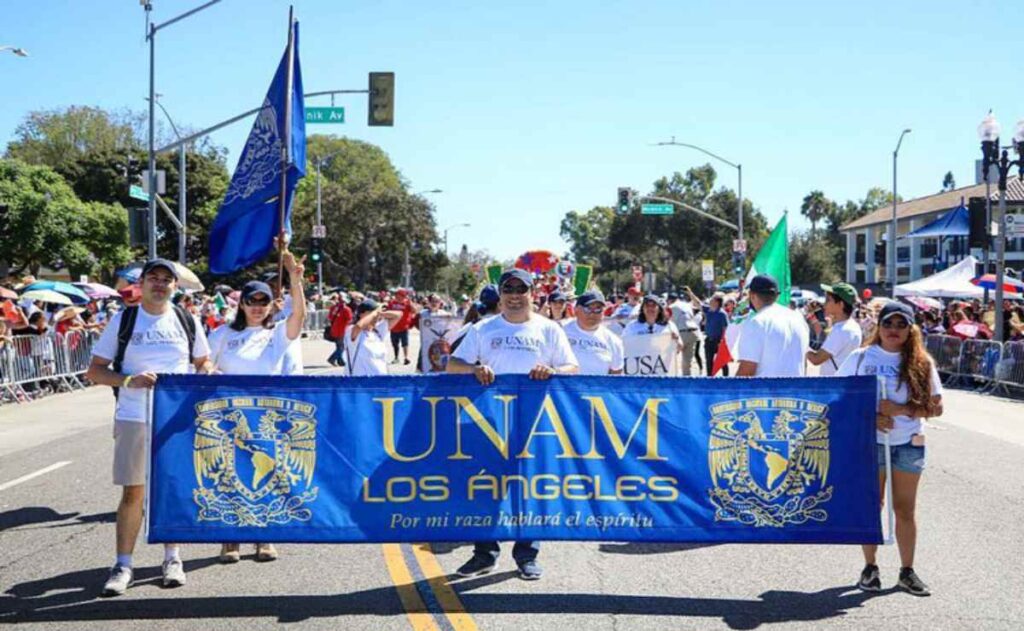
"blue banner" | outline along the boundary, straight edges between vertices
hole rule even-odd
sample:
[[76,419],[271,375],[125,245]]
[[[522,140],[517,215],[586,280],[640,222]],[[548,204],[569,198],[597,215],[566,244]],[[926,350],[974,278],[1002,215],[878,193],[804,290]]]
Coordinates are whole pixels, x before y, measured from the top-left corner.
[[501,375],[493,386],[482,387],[470,376],[340,378],[161,375],[153,392],[148,524],[150,542],[388,542],[534,539],[692,542],[878,543],[882,542],[875,440],[876,380],[871,377],[779,379],[694,379],[610,377],[557,377],[545,382]]

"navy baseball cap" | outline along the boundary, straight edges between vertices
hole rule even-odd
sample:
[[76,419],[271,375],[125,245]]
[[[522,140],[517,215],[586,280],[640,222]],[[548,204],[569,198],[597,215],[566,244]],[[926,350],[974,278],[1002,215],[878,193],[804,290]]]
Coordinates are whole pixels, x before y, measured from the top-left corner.
[[675,300],[679,298],[678,294],[674,292],[669,292],[667,295],[667,299],[670,300]]
[[492,284],[487,284],[481,291],[479,297],[479,302],[492,307],[498,304],[500,300],[500,295],[497,287]]
[[915,320],[913,311],[909,305],[896,301],[888,301],[882,308],[879,314],[879,322],[882,322],[894,316],[902,316],[909,324],[913,324]]
[[501,275],[498,283],[499,287],[504,285],[507,282],[513,279],[521,280],[527,287],[531,287],[533,284],[533,279],[531,274],[523,269],[513,268],[504,271]]
[[166,259],[160,258],[155,258],[146,262],[143,267],[141,272],[141,276],[145,276],[149,272],[157,268],[163,268],[169,271],[176,280],[180,278],[174,263]]
[[771,275],[756,275],[751,281],[749,285],[749,290],[754,293],[779,293],[780,289],[777,281]]
[[567,296],[563,291],[557,290],[548,295],[548,302],[563,302],[567,301]]
[[603,304],[607,304],[604,295],[598,290],[590,290],[580,295],[576,300],[576,305],[580,307],[585,307],[594,302],[599,302]]
[[269,298],[273,299],[274,295],[273,292],[268,284],[258,280],[254,280],[246,283],[243,287],[240,295],[243,300],[248,298],[257,293],[263,293]]
[[379,303],[371,298],[366,298],[358,305],[356,310],[357,314],[363,314],[375,310],[379,307]]

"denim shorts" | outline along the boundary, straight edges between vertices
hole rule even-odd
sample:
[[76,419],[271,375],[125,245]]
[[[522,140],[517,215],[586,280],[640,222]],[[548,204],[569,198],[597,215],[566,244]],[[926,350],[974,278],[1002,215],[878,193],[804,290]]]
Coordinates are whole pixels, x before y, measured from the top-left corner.
[[[889,446],[892,470],[910,473],[921,474],[925,468],[926,456],[926,446],[915,446],[907,442],[906,444]],[[880,474],[885,472],[885,445],[877,444],[878,463]]]

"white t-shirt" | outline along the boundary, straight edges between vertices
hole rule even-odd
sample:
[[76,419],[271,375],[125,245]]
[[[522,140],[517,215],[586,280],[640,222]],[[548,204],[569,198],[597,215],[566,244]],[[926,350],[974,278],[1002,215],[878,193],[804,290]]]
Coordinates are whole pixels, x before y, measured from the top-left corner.
[[623,344],[620,338],[605,327],[599,325],[595,331],[586,331],[581,328],[577,320],[570,320],[563,328],[579,365],[579,375],[608,375],[610,370],[624,370],[624,351]]
[[284,358],[294,340],[287,339],[287,322],[279,322],[269,329],[261,326],[248,327],[241,331],[237,331],[228,326],[223,326],[211,333],[209,340],[213,360],[218,370],[226,374],[269,375],[287,374],[283,371]]
[[[192,369],[192,359],[210,356],[210,348],[203,328],[197,328],[192,356],[188,358],[188,338],[172,308],[159,316],[150,315],[139,306],[134,328],[125,352],[120,373],[134,375],[144,372],[165,373],[189,373]],[[146,422],[146,388],[120,388],[114,419],[121,421]],[[112,362],[117,352],[117,334],[124,311],[120,311],[112,317],[92,351],[92,355]]]
[[862,340],[862,333],[860,325],[851,318],[847,319],[833,327],[822,345],[821,350],[827,351],[831,355],[831,359],[820,365],[820,376],[834,376],[838,369],[854,350],[860,347]]
[[[898,385],[901,354],[886,351],[876,344],[855,350],[840,367],[836,376],[875,375],[879,378],[878,399],[882,399],[884,389],[885,398],[899,405],[906,404],[909,394],[905,384]],[[894,427],[889,433],[891,446],[909,443],[914,434],[923,434],[923,424],[921,419],[907,416],[895,416]],[[931,361],[931,396],[941,396],[943,392],[942,384],[933,361]],[[879,444],[883,444],[885,434],[877,431],[876,439]]]
[[805,375],[805,356],[809,346],[809,334],[808,327],[799,313],[775,303],[759,311],[741,326],[737,348],[738,360],[757,363],[756,376],[765,377],[792,377]]
[[533,313],[525,323],[511,323],[503,316],[498,316],[479,322],[468,330],[453,356],[469,364],[480,363],[489,367],[497,374],[527,374],[540,363],[554,368],[567,365],[578,365],[563,328],[545,317]]
[[649,324],[641,322],[637,320],[629,323],[623,330],[622,336],[625,337],[637,335],[657,335],[667,331],[673,334],[678,338],[679,330],[673,322],[669,321],[665,324]]
[[388,340],[390,340],[388,321],[382,318],[375,327],[367,331],[360,332],[354,342],[351,336],[354,325],[349,325],[345,330],[344,340],[351,376],[370,376],[387,375]]

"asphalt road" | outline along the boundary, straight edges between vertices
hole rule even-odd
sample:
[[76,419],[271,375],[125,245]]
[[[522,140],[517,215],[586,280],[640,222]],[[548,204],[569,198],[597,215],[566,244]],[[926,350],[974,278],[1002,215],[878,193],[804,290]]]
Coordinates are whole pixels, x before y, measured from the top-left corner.
[[[171,591],[159,587],[160,547],[141,544],[136,552],[137,583],[123,598],[97,598],[113,556],[114,514],[119,491],[110,484],[112,397],[107,389],[95,388],[19,406],[0,407],[0,623],[22,623],[38,629],[253,629],[277,627],[339,629],[550,629],[592,631],[607,629],[1024,629],[1024,579],[1019,560],[1024,550],[1024,473],[1024,403],[956,391],[947,393],[946,414],[929,428],[929,462],[919,498],[918,571],[934,591],[929,599],[890,590],[869,596],[852,587],[863,563],[857,546],[643,545],[620,543],[545,543],[539,558],[546,572],[541,582],[521,582],[507,553],[491,576],[449,582],[445,577],[471,554],[469,545],[281,545],[279,561],[260,565],[248,556],[235,566],[218,565],[215,546],[192,545],[184,548],[189,584]],[[310,372],[325,371],[328,343],[304,342]],[[883,584],[894,585],[899,562],[894,547],[881,551]]]

